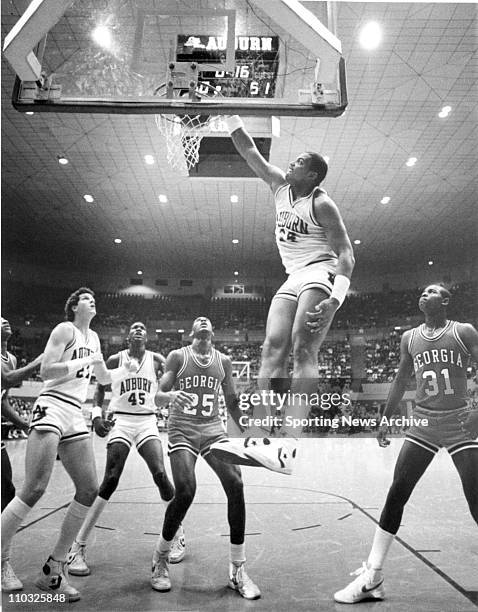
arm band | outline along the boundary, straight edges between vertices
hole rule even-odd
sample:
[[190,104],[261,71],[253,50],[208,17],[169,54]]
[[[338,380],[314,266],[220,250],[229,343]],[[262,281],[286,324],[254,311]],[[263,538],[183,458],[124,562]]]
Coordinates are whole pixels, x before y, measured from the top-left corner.
[[330,297],[336,299],[339,303],[339,307],[342,305],[345,299],[348,289],[350,285],[350,280],[346,276],[342,275],[337,275],[335,278],[334,283]]
[[102,408],[98,406],[93,406],[91,410],[91,417],[92,421],[96,418],[103,418]]
[[82,369],[82,368],[91,364],[91,356],[72,360],[63,363],[66,365],[68,374],[74,373]]
[[231,116],[227,116],[226,119],[226,123],[228,130],[230,136],[234,131],[235,131],[240,128],[244,128],[244,124],[241,118],[237,115],[233,115]]

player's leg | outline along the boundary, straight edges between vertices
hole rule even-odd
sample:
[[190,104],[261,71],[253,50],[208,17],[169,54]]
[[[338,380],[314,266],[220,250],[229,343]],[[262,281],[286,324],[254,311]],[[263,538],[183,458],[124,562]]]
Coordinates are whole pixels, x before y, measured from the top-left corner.
[[196,453],[183,448],[177,449],[171,448],[170,453],[170,460],[175,490],[175,495],[166,510],[161,535],[157,542],[153,556],[151,584],[153,589],[164,592],[171,590],[171,582],[169,576],[169,557],[174,537],[194,499],[196,488],[195,468],[197,457]]
[[40,588],[44,590],[65,593],[70,602],[80,599],[80,594],[67,580],[66,558],[74,539],[87,515],[89,508],[94,501],[98,493],[98,486],[95,462],[89,434],[85,429],[85,433],[80,433],[72,440],[62,441],[58,448],[60,458],[75,487],[75,496],[68,508],[62,523],[59,536],[52,552],[35,583]]
[[473,448],[469,448],[459,451],[452,452],[452,459],[460,476],[465,496],[472,516],[478,525],[478,447],[474,446]]
[[259,589],[246,573],[244,567],[246,561],[244,540],[246,512],[244,498],[243,485],[240,468],[238,466],[225,463],[207,453],[204,458],[217,475],[227,496],[228,508],[228,521],[230,529],[230,551],[229,586],[240,593],[246,599],[259,599],[261,594]]
[[107,445],[107,453],[105,471],[103,480],[100,486],[98,495],[89,509],[85,519],[78,532],[68,554],[68,570],[70,574],[77,576],[86,576],[90,574],[90,569],[87,563],[86,556],[86,546],[89,536],[111,496],[117,488],[122,473],[130,450],[129,441],[122,442],[116,441]]
[[157,438],[150,438],[144,442],[137,445],[138,451],[146,463],[150,471],[154,481],[159,490],[161,498],[165,501],[170,501],[174,495],[174,487],[169,479],[164,465],[163,450],[161,441],[158,436]]
[[20,590],[22,586],[21,582],[16,577],[9,563],[11,542],[21,524],[35,504],[39,501],[47,486],[54,466],[59,440],[59,434],[51,432],[39,431],[33,429],[28,437],[25,459],[25,480],[21,490],[3,510],[1,520],[2,546],[2,587],[4,591],[13,590]]
[[340,603],[356,603],[365,599],[384,599],[382,568],[391,545],[400,525],[404,508],[418,482],[435,456],[436,451],[407,440],[405,440],[396,462],[392,484],[389,490],[380,518],[379,525],[376,530],[371,550],[366,563],[356,572],[357,578],[342,590],[335,593],[334,600]]

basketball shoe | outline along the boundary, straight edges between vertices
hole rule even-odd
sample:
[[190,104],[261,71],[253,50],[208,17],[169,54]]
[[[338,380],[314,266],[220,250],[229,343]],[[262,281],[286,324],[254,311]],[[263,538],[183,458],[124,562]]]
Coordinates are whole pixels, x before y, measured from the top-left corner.
[[178,563],[182,561],[186,553],[186,547],[184,529],[181,524],[172,542],[170,551],[169,556],[169,562],[173,564]]
[[22,590],[24,585],[22,583],[15,574],[8,560],[4,560],[6,561],[2,561],[1,570],[1,583],[2,591],[7,592]]
[[211,445],[211,454],[224,462],[249,466],[264,467],[272,471],[290,475],[292,474],[294,461],[296,456],[296,441],[292,439],[284,440],[285,439],[271,440],[268,438],[247,438],[243,440],[239,439],[225,439],[217,442]]
[[74,602],[80,600],[80,593],[73,586],[69,584],[66,577],[68,573],[65,562],[56,561],[50,556],[44,565],[40,573],[35,581],[35,585],[39,588],[45,591],[49,591],[56,594],[65,594],[68,602]]
[[153,555],[152,568],[151,585],[153,589],[161,592],[165,592],[171,590],[171,582],[169,576],[169,570],[168,555],[163,555],[155,551]]
[[260,590],[247,574],[244,568],[244,562],[231,562],[229,565],[229,581],[228,586],[232,589],[238,591],[243,598],[251,600],[259,599],[261,596]]
[[384,599],[385,593],[383,586],[384,579],[381,571],[372,569],[364,561],[363,566],[350,574],[358,576],[343,589],[334,593],[334,600],[339,603],[357,603],[366,599],[375,599],[380,600]]
[[69,552],[67,557],[68,573],[72,575],[79,576],[86,576],[91,574],[90,569],[87,564],[86,559],[86,545],[82,545],[75,541],[72,545]]

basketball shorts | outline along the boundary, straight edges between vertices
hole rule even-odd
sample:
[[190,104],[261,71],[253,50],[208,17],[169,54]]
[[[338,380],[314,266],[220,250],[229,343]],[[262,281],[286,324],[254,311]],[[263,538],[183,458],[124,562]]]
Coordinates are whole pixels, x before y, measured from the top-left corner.
[[32,410],[32,418],[30,426],[30,430],[44,431],[57,433],[60,438],[60,443],[70,442],[83,439],[89,438],[90,436],[80,405],[76,405],[72,402],[58,398],[49,396],[41,395],[34,404]]
[[305,290],[315,288],[323,290],[328,296],[331,293],[335,277],[335,262],[331,261],[321,262],[311,264],[296,272],[291,273],[288,278],[275,294],[274,298],[284,298],[297,302],[300,296]]
[[446,449],[451,456],[466,449],[475,448],[478,450],[478,441],[472,437],[471,433],[466,428],[465,424],[468,417],[472,410],[471,406],[467,406],[453,410],[439,411],[426,409],[417,405],[413,413],[414,419],[428,419],[428,425],[421,424],[412,426],[407,432],[405,438],[410,441],[426,449],[435,454],[442,448]]
[[191,419],[174,419],[169,421],[168,426],[168,454],[170,455],[174,452],[180,450],[185,450],[196,456],[200,455],[205,457],[209,454],[211,445],[227,438],[222,422],[220,418],[204,422],[194,421]]
[[114,414],[113,417],[115,423],[109,434],[107,445],[118,442],[124,444],[130,448],[133,444],[139,450],[143,444],[154,439],[160,440],[157,425],[156,415],[128,415]]

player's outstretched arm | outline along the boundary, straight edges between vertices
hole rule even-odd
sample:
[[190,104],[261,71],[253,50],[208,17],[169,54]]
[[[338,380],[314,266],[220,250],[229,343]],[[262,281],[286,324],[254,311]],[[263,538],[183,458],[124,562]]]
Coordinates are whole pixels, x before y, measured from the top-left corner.
[[43,357],[43,353],[38,356],[30,363],[20,368],[16,369],[16,357],[15,360],[15,370],[8,370],[7,364],[2,363],[1,376],[1,383],[3,388],[14,386],[20,383],[29,377],[34,371],[40,367]]
[[[402,336],[400,348],[400,361],[397,373],[390,389],[382,417],[389,418],[396,410],[402,398],[413,370],[413,361],[408,349],[408,345],[411,332],[407,331]],[[388,425],[380,425],[377,436],[379,445],[383,447],[388,446],[390,442],[386,436],[388,429]]]
[[[222,382],[222,388],[227,409],[230,416],[235,424],[234,431],[229,431],[229,424],[228,426],[228,430],[232,437],[237,436],[244,431],[244,427],[240,423],[240,418],[242,413],[239,407],[239,402],[232,373],[232,365],[231,360],[226,356],[222,356],[222,362],[225,374],[225,378]],[[237,426],[238,431],[235,430]]]
[[180,390],[172,390],[176,381],[176,377],[182,365],[182,356],[180,351],[174,350],[167,356],[164,368],[164,373],[159,382],[159,387],[155,397],[155,402],[157,406],[166,406],[170,404],[181,409],[188,407],[192,404],[193,400],[192,395]]
[[21,429],[28,432],[29,426],[28,422],[22,419],[17,413],[11,405],[8,396],[6,394],[2,396],[1,403],[1,412],[2,416],[13,424],[15,428]]
[[[114,425],[114,421],[106,420],[103,406],[106,389],[110,386],[99,383],[97,383],[93,398],[93,405],[91,412],[92,423],[96,434],[101,437],[105,437]],[[106,368],[110,369],[117,368],[119,363],[119,359],[118,355],[111,355],[106,362]]]
[[251,137],[245,129],[242,121],[239,116],[235,115],[226,118],[229,132],[236,149],[256,175],[267,183],[274,192],[280,185],[286,182],[284,172],[277,167],[269,163],[260,153]]

